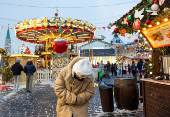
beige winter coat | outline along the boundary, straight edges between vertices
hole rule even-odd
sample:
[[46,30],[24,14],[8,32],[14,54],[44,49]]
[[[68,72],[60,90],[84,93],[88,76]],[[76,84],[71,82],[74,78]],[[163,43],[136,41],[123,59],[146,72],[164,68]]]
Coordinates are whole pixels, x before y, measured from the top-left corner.
[[88,117],[88,112],[89,100],[93,97],[94,93],[94,77],[92,78],[86,78],[82,81],[80,81],[72,77],[72,67],[75,63],[81,59],[84,59],[79,57],[79,58],[74,59],[70,64],[61,70],[55,82],[54,89],[56,94],[58,98],[57,103],[57,109],[56,107],[57,113],[57,117],[72,117],[73,114],[73,117]]

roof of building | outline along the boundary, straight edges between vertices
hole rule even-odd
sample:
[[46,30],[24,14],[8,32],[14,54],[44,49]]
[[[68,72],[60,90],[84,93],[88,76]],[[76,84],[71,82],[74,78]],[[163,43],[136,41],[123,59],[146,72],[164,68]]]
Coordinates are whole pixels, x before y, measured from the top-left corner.
[[9,26],[8,28],[6,38],[10,38]]
[[113,36],[113,40],[112,38],[111,43],[113,45],[121,45],[126,44],[117,36]]

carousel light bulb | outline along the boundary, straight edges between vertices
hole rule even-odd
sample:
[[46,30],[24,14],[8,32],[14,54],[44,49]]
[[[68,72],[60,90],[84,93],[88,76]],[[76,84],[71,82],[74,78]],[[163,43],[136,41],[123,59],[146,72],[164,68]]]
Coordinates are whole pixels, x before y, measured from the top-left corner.
[[140,30],[137,31],[140,32]]
[[152,72],[149,73],[152,74]]
[[161,24],[159,23],[161,22],[157,22],[157,25]]
[[168,21],[168,18],[165,18],[164,21]]

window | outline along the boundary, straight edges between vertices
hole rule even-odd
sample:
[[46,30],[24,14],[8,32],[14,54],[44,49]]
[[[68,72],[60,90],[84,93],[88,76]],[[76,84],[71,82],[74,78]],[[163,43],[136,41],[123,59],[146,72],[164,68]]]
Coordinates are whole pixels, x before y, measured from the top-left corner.
[[116,43],[120,43],[120,40],[116,40]]

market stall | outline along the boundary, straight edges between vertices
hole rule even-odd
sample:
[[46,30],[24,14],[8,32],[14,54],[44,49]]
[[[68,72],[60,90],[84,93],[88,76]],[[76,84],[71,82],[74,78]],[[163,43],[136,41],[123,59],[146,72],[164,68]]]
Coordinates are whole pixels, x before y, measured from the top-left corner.
[[[23,54],[14,54],[10,56],[9,59],[11,65],[15,64],[17,59],[20,59],[22,61],[20,63],[23,67],[23,69],[26,64],[28,59],[32,59],[31,60],[37,69],[37,60],[39,56],[35,55]],[[26,82],[26,75],[22,70],[20,80],[20,84],[25,84]],[[37,82],[37,70],[34,74],[33,82]]]

